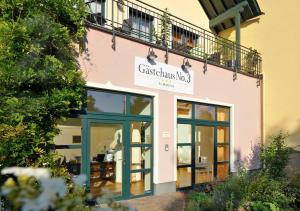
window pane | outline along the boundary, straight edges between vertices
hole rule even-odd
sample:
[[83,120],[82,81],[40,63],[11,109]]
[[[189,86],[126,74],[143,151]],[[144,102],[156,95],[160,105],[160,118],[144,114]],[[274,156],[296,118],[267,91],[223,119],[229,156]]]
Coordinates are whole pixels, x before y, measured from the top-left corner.
[[202,126],[196,126],[195,131],[195,169],[196,167],[195,176],[195,182],[198,183],[210,182],[213,177],[214,154],[214,127]]
[[148,122],[132,122],[131,125],[131,143],[137,144],[140,143],[144,143],[148,144],[152,143],[152,123]]
[[229,108],[219,107],[217,109],[217,121],[229,121]]
[[217,151],[218,162],[227,161],[229,161],[229,146],[227,145],[223,146],[218,146]]
[[215,120],[215,107],[211,106],[201,105],[196,104],[195,107],[195,117],[196,119],[207,120],[211,121]]
[[131,194],[134,195],[139,195],[151,192],[151,173],[147,172],[149,173],[141,172],[137,172],[139,173],[131,173],[130,191]]
[[72,175],[70,176],[79,175],[81,172],[81,149],[56,149],[55,151],[59,153],[62,157],[60,160],[60,165],[62,166],[66,166],[68,170],[68,172]]
[[192,135],[192,126],[189,124],[177,124],[177,143],[191,143]]
[[178,146],[177,149],[177,165],[184,165],[191,164],[191,146]]
[[177,168],[177,176],[176,187],[178,188],[191,186],[191,177],[192,171],[191,167],[185,167],[183,168]]
[[181,102],[177,102],[177,117],[182,118],[192,118],[192,105],[191,103]]
[[143,169],[147,169],[151,168],[151,148],[149,147],[132,147],[131,150],[131,168],[132,170]]
[[140,115],[151,115],[152,107],[152,98],[148,97],[138,96],[131,96],[130,104],[131,102],[130,112],[131,114]]
[[123,150],[123,124],[90,123],[90,126],[90,150],[90,168],[90,184],[91,188],[90,191],[93,196],[99,196],[105,193],[104,189],[113,194],[118,195],[122,195],[122,189],[123,175],[122,173],[124,153]]
[[229,141],[229,127],[225,127],[219,126],[217,128],[217,137],[218,143],[228,143]]
[[77,144],[75,145],[81,144],[81,119],[77,118],[70,118],[65,121],[61,122],[58,123],[58,127],[60,130],[60,134],[56,136],[55,135],[54,141],[55,145],[72,145]]
[[217,179],[220,180],[225,180],[229,173],[229,164],[227,163],[221,163],[223,164],[218,164],[217,167]]
[[87,111],[92,112],[99,112],[120,113],[125,113],[126,96],[123,94],[112,93],[108,92],[100,91],[88,90],[87,93]]

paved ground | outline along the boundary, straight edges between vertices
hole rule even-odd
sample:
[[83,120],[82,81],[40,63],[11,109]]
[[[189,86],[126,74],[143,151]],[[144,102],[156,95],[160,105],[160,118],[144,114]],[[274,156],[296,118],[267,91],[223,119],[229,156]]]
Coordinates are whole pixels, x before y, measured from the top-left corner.
[[135,199],[127,200],[126,202],[130,203],[131,206],[139,211],[182,211],[184,210],[185,202],[185,194],[180,192],[176,192],[174,193],[170,193],[161,195],[144,197]]

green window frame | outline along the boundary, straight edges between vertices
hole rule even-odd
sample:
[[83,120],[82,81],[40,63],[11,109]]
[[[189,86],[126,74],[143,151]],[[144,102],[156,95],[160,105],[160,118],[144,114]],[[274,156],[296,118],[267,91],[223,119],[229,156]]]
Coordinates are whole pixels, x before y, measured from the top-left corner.
[[[219,105],[203,103],[194,102],[182,100],[179,100],[176,102],[190,104],[192,105],[192,113],[191,118],[178,117],[178,112],[177,115],[177,125],[182,124],[188,124],[192,126],[191,136],[192,140],[191,143],[177,143],[177,149],[181,146],[191,146],[191,158],[192,160],[190,165],[177,165],[177,172],[181,168],[191,167],[191,186],[179,187],[176,189],[183,189],[190,188],[196,185],[195,180],[195,138],[196,140],[195,133],[195,128],[198,126],[208,126],[214,128],[214,144],[213,155],[214,159],[213,168],[213,173],[214,178],[218,178],[218,167],[224,165],[229,175],[230,171],[230,113],[231,112],[230,107]],[[213,120],[208,120],[196,118],[196,105],[206,106],[214,108],[214,115]],[[218,128],[227,128],[228,138],[224,143],[218,143]],[[228,154],[227,159],[223,160],[218,160],[218,148],[222,148],[220,147],[226,148]],[[222,120],[218,120],[218,108],[221,108],[226,111],[225,114],[225,118]]]

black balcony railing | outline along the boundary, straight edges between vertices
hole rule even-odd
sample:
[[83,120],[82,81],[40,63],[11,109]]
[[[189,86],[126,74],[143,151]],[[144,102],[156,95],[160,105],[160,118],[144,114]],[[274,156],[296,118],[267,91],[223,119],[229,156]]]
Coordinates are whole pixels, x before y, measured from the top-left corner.
[[261,73],[261,64],[262,60],[260,54],[255,50],[239,45],[229,40],[225,39],[197,26],[172,15],[166,10],[161,10],[138,0],[132,2],[127,0],[85,0],[89,11],[88,21],[93,24],[124,34],[126,36],[130,36],[170,50],[185,54],[187,56],[199,58],[211,63],[225,67],[234,71],[246,73],[255,76],[259,77]]

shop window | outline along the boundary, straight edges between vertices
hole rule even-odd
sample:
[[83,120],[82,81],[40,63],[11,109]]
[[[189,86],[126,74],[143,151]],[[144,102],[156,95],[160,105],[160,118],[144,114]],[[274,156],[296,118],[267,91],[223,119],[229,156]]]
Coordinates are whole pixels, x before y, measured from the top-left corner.
[[126,95],[122,94],[109,92],[92,90],[87,90],[87,111],[90,112],[98,112],[117,113],[124,114],[126,110]]
[[219,180],[225,180],[229,173],[230,161],[230,109],[225,107],[214,105],[178,101],[177,104],[177,161],[177,188],[192,186],[198,184],[210,182],[215,178]]
[[230,119],[229,114],[230,116],[229,108],[221,107],[217,107],[217,121],[229,121],[229,117]]
[[196,104],[195,107],[195,118],[201,120],[214,121],[215,119],[215,107],[213,106],[202,105]]
[[180,167],[182,168],[177,168],[177,176],[176,187],[179,188],[188,187],[192,185],[192,178],[191,180],[192,172],[192,168],[190,167]]
[[178,144],[183,143],[191,143],[192,141],[192,126],[189,124],[177,124],[177,142]]
[[152,24],[154,18],[151,16],[145,13],[132,8],[129,8],[129,21],[132,28],[131,32],[131,36],[147,41],[149,41],[151,40],[151,36]]
[[229,141],[229,127],[218,126],[217,129],[217,138],[218,136],[217,141],[219,143],[228,143]]
[[182,118],[192,118],[192,104],[190,103],[182,102],[178,101],[177,104],[177,117]]
[[148,97],[140,96],[131,96],[130,101],[130,113],[136,115],[152,115],[152,98]]
[[137,172],[135,173],[131,173],[130,182],[130,194],[133,195],[141,195],[151,191],[151,173],[149,172]]
[[191,163],[191,159],[192,161],[191,156],[192,158],[191,153],[191,146],[178,146],[177,149],[177,164],[178,166],[183,165],[190,165]]
[[[70,118],[66,120],[66,121],[58,123],[58,127],[60,130],[60,134],[58,135],[54,138],[55,150],[57,152],[62,156],[59,162],[59,164],[66,167],[71,175],[73,176],[78,175],[81,173],[81,164],[82,160],[81,155],[82,155],[81,148],[81,119],[77,118]],[[76,140],[74,143],[74,137],[77,137]]]
[[173,25],[172,28],[172,48],[178,50],[183,51],[187,53],[189,53],[190,50],[197,45],[198,40],[199,36],[196,34],[188,30]]
[[214,127],[204,126],[196,126],[195,131],[195,182],[196,184],[201,183],[212,181],[213,177],[214,161]]
[[131,125],[131,143],[134,144],[151,144],[152,142],[152,123],[150,122],[132,122]]

